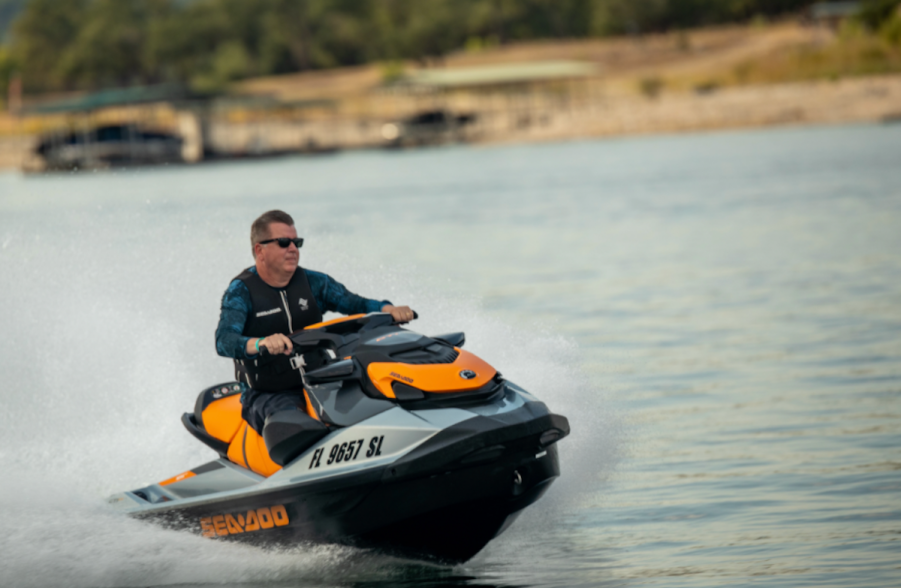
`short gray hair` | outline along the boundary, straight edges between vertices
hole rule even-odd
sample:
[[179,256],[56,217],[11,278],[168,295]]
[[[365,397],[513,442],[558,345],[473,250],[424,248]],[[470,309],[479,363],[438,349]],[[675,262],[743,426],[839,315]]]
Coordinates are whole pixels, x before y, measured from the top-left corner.
[[269,228],[272,223],[280,223],[292,226],[295,224],[293,218],[288,214],[280,210],[271,210],[263,214],[252,223],[250,236],[252,248],[258,243],[269,238]]

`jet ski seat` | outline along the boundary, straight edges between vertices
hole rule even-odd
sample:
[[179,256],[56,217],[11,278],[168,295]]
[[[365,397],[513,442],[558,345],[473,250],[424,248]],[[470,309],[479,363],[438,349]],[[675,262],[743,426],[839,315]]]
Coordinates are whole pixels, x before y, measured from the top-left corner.
[[[198,397],[193,415],[185,414],[182,421],[191,433],[234,463],[265,477],[269,477],[282,468],[271,457],[263,437],[248,425],[241,416],[240,387],[237,383],[232,382],[214,386],[202,391]],[[306,410],[300,413],[307,415],[318,422],[319,418],[305,392]]]

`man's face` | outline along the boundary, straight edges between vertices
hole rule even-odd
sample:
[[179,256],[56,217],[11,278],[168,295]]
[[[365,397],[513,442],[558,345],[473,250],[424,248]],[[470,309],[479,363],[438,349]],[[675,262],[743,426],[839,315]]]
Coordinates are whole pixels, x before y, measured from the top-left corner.
[[[281,248],[277,242],[272,242],[265,244],[257,244],[256,248],[258,251],[257,262],[262,263],[275,272],[290,273],[294,271],[298,264],[299,258],[299,252],[296,246],[292,243],[286,248]],[[269,227],[269,234],[267,239],[286,237],[293,239],[297,237],[296,227],[281,223],[271,223]]]

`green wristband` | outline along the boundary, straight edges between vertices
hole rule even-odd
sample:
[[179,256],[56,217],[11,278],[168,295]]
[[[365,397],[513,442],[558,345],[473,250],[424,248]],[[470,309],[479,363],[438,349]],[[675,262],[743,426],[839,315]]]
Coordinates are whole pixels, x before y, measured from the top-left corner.
[[255,342],[255,348],[258,354],[260,352],[259,343],[265,339],[263,338],[258,338]]

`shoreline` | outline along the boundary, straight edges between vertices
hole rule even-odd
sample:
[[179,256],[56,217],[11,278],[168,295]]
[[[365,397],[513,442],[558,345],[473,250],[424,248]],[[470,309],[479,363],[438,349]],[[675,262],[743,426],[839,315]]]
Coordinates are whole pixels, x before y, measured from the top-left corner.
[[473,143],[494,144],[521,143],[601,137],[623,137],[662,134],[675,135],[695,132],[833,124],[878,123],[901,119],[901,74],[826,81],[802,82],[763,86],[725,87],[709,94],[667,93],[654,98],[612,98],[599,105],[559,114],[556,118],[517,133],[487,137]]
[[[462,143],[476,145],[500,145],[579,140],[592,138],[640,136],[725,130],[830,124],[877,123],[901,119],[901,74],[846,78],[833,81],[816,81],[750,86],[732,86],[714,89],[702,93],[689,91],[667,91],[653,97],[646,96],[605,93],[564,106],[539,108],[486,110],[478,113],[480,123],[463,137]],[[334,135],[343,140],[340,149],[379,148],[378,121],[349,118],[331,127]],[[227,124],[216,132],[237,136],[266,136],[270,144],[275,146],[309,127],[309,123],[272,125],[266,121]],[[25,156],[38,140],[36,135],[14,135],[0,138],[0,169],[20,168]]]

